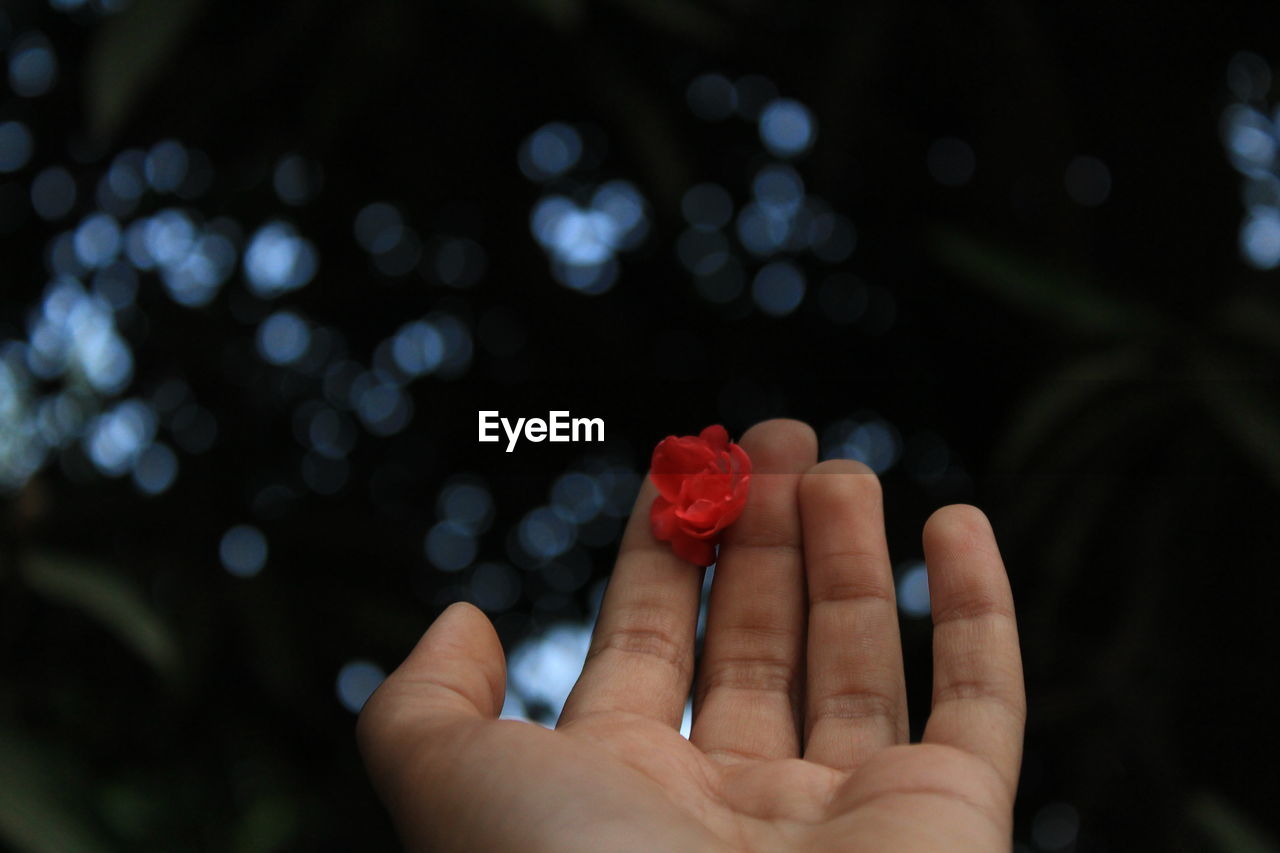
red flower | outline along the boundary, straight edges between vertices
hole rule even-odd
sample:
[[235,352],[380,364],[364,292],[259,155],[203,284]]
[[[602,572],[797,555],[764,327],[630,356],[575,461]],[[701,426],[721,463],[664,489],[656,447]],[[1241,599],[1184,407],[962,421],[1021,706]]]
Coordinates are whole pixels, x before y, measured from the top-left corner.
[[729,441],[727,432],[723,426],[713,425],[703,430],[699,436],[669,436],[658,444],[653,454],[650,475],[660,493],[651,507],[651,524],[655,538],[671,543],[674,554],[702,567],[715,561],[715,548],[721,531],[738,519],[746,503],[751,471],[750,459],[740,446]]

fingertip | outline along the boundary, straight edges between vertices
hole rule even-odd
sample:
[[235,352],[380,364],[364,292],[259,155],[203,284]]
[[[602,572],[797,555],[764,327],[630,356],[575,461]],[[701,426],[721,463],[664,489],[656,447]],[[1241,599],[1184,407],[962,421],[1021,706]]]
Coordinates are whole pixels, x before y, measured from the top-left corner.
[[428,631],[433,627],[439,625],[446,630],[452,630],[453,623],[467,624],[478,619],[491,626],[487,616],[480,608],[468,601],[460,600],[450,604],[442,611]]
[[493,626],[485,613],[475,605],[469,602],[460,600],[446,606],[422,635],[415,649],[426,644],[464,640],[475,640],[481,637],[497,639]]
[[740,443],[766,441],[770,444],[776,444],[803,449],[813,449],[816,454],[817,440],[816,433],[810,425],[803,421],[787,418],[774,418],[755,423],[743,433]]
[[858,460],[846,459],[833,459],[817,463],[809,468],[802,477],[800,487],[801,501],[807,502],[865,496],[880,497],[882,490],[880,480],[871,468]]
[[994,544],[994,533],[989,520],[985,513],[977,507],[969,504],[952,504],[937,509],[926,520],[923,531],[923,541],[926,549],[937,547],[962,548]]
[[480,691],[468,691],[468,696],[482,713],[494,717],[500,712],[505,696],[506,669],[505,654],[493,624],[482,610],[469,602],[459,601],[448,605],[426,630],[404,662],[388,679],[398,677],[408,680],[434,680],[442,668],[469,669],[482,675],[488,695],[477,695]]
[[393,812],[412,807],[404,803],[406,771],[416,771],[438,760],[437,748],[456,739],[456,723],[470,724],[497,718],[505,696],[505,662],[498,636],[486,615],[471,603],[458,602],[446,607],[425,631],[403,663],[392,672],[366,701],[358,716],[355,735],[358,749],[374,785]]
[[878,479],[873,469],[859,460],[846,458],[835,458],[816,463],[808,469],[805,476],[816,476],[831,474],[843,474],[866,475]]
[[990,523],[985,513],[971,505],[958,504],[943,507],[933,513],[926,523],[923,535],[924,554],[927,567],[934,624],[957,618],[991,613],[1012,616],[1014,611],[1010,582]]
[[750,456],[753,473],[781,473],[798,474],[803,472],[816,462],[818,443],[816,433],[807,423],[792,419],[778,418],[757,423],[744,433],[739,443]]

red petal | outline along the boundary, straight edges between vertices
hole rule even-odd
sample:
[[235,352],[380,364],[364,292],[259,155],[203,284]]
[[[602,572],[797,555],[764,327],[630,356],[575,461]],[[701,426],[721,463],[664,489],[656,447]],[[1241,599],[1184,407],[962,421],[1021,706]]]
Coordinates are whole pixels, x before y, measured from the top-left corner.
[[699,438],[709,443],[712,448],[717,451],[723,451],[727,450],[729,443],[729,439],[727,431],[722,425],[710,425],[700,432]]
[[734,477],[726,474],[709,474],[705,473],[689,477],[683,485],[678,503],[687,506],[699,500],[705,500],[717,502],[730,495],[734,487]]
[[715,455],[706,442],[697,437],[690,436],[682,437],[669,436],[656,446],[652,459],[650,476],[664,498],[673,501],[678,500],[681,487],[687,477],[705,470],[715,462]]
[[715,558],[715,547],[720,531],[738,519],[744,509],[749,491],[751,463],[745,451],[738,445],[731,443],[723,426],[715,425],[706,428],[698,436],[668,437],[655,447],[649,475],[660,491],[650,510],[651,527],[656,538],[670,543],[673,551],[680,558],[701,566],[711,565]]
[[715,550],[712,542],[689,537],[678,537],[671,542],[673,551],[677,556],[696,565],[706,567],[715,561]]
[[703,499],[696,501],[685,508],[677,509],[675,513],[683,528],[691,533],[701,533],[715,529],[718,520],[722,513],[718,502]]

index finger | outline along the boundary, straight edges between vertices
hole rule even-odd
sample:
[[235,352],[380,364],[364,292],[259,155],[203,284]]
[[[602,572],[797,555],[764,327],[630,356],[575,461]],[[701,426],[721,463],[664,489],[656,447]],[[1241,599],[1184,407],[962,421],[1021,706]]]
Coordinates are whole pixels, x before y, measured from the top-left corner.
[[593,714],[608,712],[635,713],[678,727],[680,723],[692,681],[696,626],[705,569],[676,556],[668,544],[658,541],[652,534],[649,509],[658,493],[650,477],[645,478],[624,535],[616,565],[606,590],[583,671],[566,702],[558,727]]
[[934,628],[933,641],[934,667],[933,704],[923,741],[950,745],[983,758],[994,767],[1013,793],[1019,773],[1026,712],[1025,692],[1012,593],[990,524],[976,507],[958,505],[941,508],[926,523],[923,536]]

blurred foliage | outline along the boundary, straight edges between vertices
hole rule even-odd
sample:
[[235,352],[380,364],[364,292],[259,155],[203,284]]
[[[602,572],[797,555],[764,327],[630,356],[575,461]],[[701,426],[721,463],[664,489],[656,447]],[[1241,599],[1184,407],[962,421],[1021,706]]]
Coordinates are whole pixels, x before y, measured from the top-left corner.
[[1241,814],[1228,802],[1209,792],[1199,792],[1190,799],[1189,810],[1193,821],[1199,825],[1202,831],[1218,849],[1235,853],[1276,853],[1280,846],[1263,832],[1248,818]]
[[0,734],[0,790],[5,794],[0,800],[0,837],[17,849],[37,853],[97,853],[111,848],[103,843],[101,830],[83,804],[74,802],[77,794],[83,793],[74,774],[66,771],[66,760],[51,748],[33,743],[26,733],[4,730]]
[[[352,741],[353,716],[334,700],[334,677],[343,662],[365,656],[390,669],[458,587],[424,564],[420,544],[439,486],[460,470],[491,483],[499,512],[484,549],[502,554],[502,534],[577,458],[554,449],[506,458],[477,449],[472,432],[478,407],[534,413],[554,403],[604,416],[620,440],[609,451],[637,467],[656,438],[722,420],[736,433],[757,418],[786,414],[822,425],[869,408],[910,429],[937,432],[972,475],[923,485],[896,468],[885,475],[891,546],[899,559],[918,553],[919,524],[931,508],[956,499],[980,502],[994,517],[1019,600],[1032,709],[1016,836],[1029,851],[1045,804],[1070,802],[1081,816],[1074,850],[1274,851],[1277,744],[1267,700],[1280,634],[1273,619],[1280,482],[1280,417],[1275,382],[1280,330],[1275,274],[1247,270],[1235,250],[1242,209],[1216,135],[1228,58],[1243,47],[1280,60],[1278,9],[1190,2],[1143,9],[1107,4],[572,0],[415,4],[381,0],[341,9],[297,0],[274,4],[135,1],[116,15],[57,12],[34,1],[6,8],[9,28],[47,31],[60,59],[60,85],[30,113],[44,165],[70,158],[79,175],[119,150],[173,136],[208,153],[217,177],[200,209],[254,225],[281,212],[269,176],[280,155],[299,150],[323,167],[324,189],[314,203],[287,213],[322,249],[321,274],[298,301],[364,352],[404,319],[444,304],[475,325],[501,310],[526,344],[482,353],[469,376],[416,391],[412,430],[356,448],[346,489],[325,498],[299,489],[266,510],[254,500],[271,484],[297,484],[298,450],[289,413],[303,393],[256,363],[247,329],[264,311],[243,298],[189,313],[144,290],[130,333],[138,343],[140,388],[179,377],[219,416],[219,442],[208,454],[185,457],[174,489],[150,500],[67,455],[9,500],[0,539],[0,836],[22,851],[391,849],[394,837],[364,781]],[[764,158],[752,134],[694,120],[684,102],[689,79],[706,71],[765,74],[819,117],[818,144],[800,166],[808,186],[857,223],[858,250],[840,267],[890,294],[889,323],[833,324],[810,298],[785,320],[700,300],[673,254],[684,190],[702,180],[722,182],[739,201]],[[584,123],[608,142],[599,174],[629,176],[654,203],[653,232],[609,294],[586,298],[553,282],[526,222],[537,192],[514,166],[520,140],[553,118]],[[378,198],[392,198],[428,230],[475,236],[491,256],[486,282],[465,297],[379,276],[349,237],[355,211]],[[18,335],[45,282],[49,226],[33,220],[5,227],[3,334]],[[517,608],[494,617],[508,650],[535,630],[589,613],[591,584],[553,596],[533,577]],[[261,577],[234,579],[217,566],[218,536],[250,514],[270,529],[273,556]],[[1076,206],[1062,190],[1063,166],[1081,150],[1100,155],[1116,177],[1113,195],[1098,209]],[[968,138],[980,156],[971,186],[939,187],[924,167],[929,142],[945,134]],[[928,704],[928,627],[904,623],[915,724]],[[591,548],[593,581],[607,576],[611,545]]]
[[170,63],[205,4],[203,0],[136,0],[122,13],[101,24],[85,60],[84,85],[85,121],[91,133],[104,140],[113,137],[159,74]]
[[146,599],[117,572],[105,566],[96,566],[74,558],[37,552],[27,556],[24,580],[31,590],[58,604],[75,608],[99,621],[105,629],[114,634],[161,675],[173,675],[178,669],[177,652],[174,639]]

